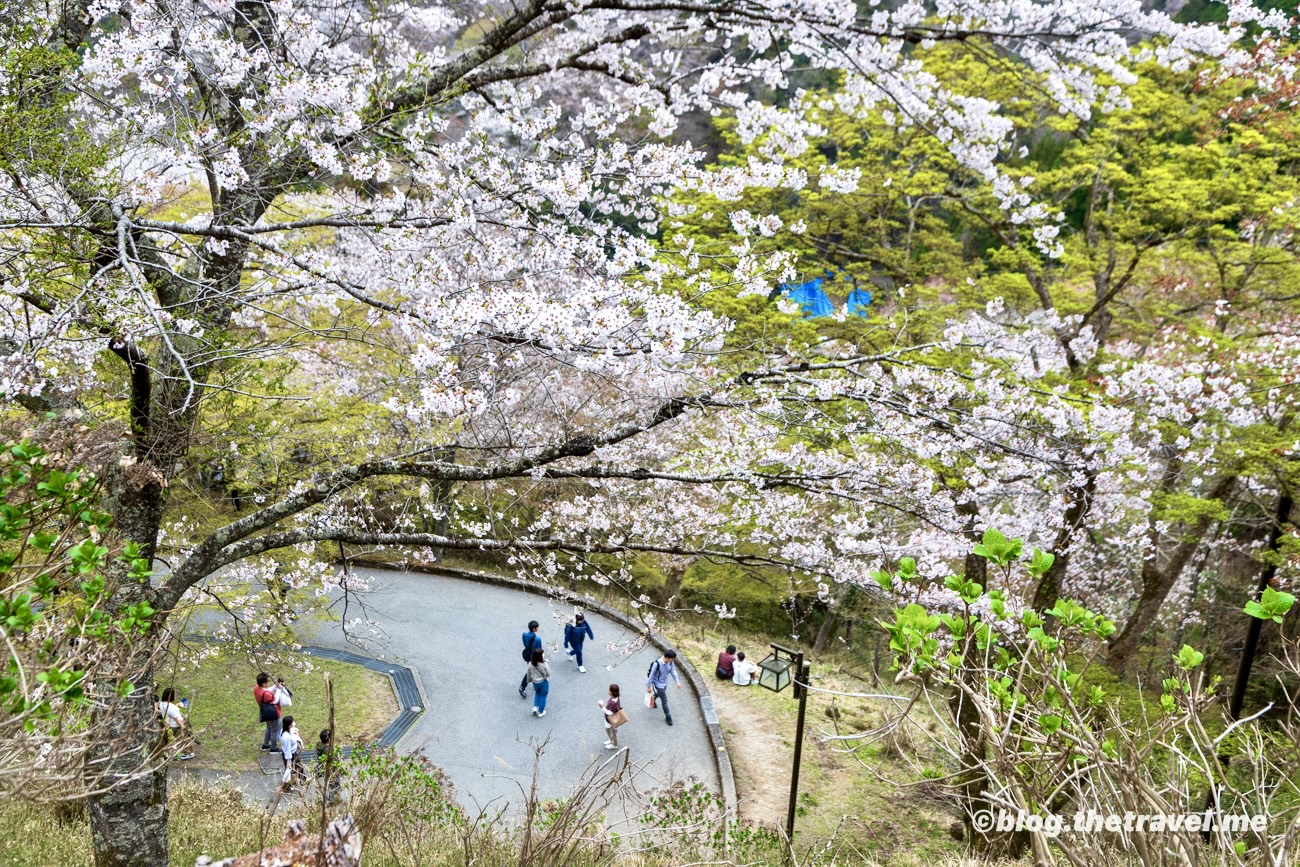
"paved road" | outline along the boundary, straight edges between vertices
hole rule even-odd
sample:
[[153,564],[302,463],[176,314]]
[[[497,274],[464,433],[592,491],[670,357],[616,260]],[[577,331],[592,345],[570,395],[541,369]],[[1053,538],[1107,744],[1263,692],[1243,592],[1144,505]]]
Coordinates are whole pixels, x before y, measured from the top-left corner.
[[[536,745],[546,744],[539,766],[538,783],[542,797],[565,797],[594,763],[607,760],[601,711],[595,705],[612,681],[621,685],[631,721],[620,730],[620,745],[628,747],[632,762],[645,764],[636,781],[641,792],[694,776],[716,793],[721,789],[698,699],[688,684],[669,690],[675,726],[667,727],[662,712],[642,706],[646,669],[659,652],[647,647],[629,655],[606,649],[607,643],[626,643],[634,637],[620,626],[593,613],[587,616],[596,638],[585,645],[587,674],[579,673],[562,651],[563,625],[573,608],[540,596],[451,577],[370,569],[353,569],[354,574],[367,578],[372,584],[360,597],[385,634],[364,642],[368,653],[400,661],[418,671],[427,695],[428,709],[398,746],[403,751],[421,750],[452,779],[460,803],[469,808],[487,806],[513,813],[532,778]],[[530,619],[539,621],[553,671],[546,717],[531,716],[532,699],[520,700],[517,689],[524,667],[520,635]],[[338,626],[331,625],[301,640],[324,646],[350,647]]]

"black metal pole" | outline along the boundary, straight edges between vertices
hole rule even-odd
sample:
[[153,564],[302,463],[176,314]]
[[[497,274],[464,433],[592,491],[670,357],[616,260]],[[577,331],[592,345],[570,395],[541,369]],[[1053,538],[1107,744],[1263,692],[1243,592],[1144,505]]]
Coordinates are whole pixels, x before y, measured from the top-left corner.
[[[1228,707],[1229,718],[1234,721],[1240,718],[1250,674],[1258,647],[1263,620],[1252,616],[1249,621],[1247,634]],[[1283,532],[1293,506],[1293,498],[1288,490],[1282,493],[1279,499],[1275,522],[1270,535],[1268,550],[1271,554],[1277,554]],[[1257,602],[1266,588],[1270,586],[1276,575],[1277,569],[1276,560],[1271,560],[1261,574],[1260,583],[1254,598]]]
[[799,707],[794,752],[792,778],[786,830],[787,840],[792,842],[797,804],[799,775],[801,759],[802,744],[804,733],[807,692],[806,686],[809,676],[809,667],[804,665],[803,654],[799,652],[795,661],[796,678],[795,685],[796,693],[799,699]]
[[[1235,721],[1240,718],[1251,671],[1258,647],[1263,621],[1250,616],[1247,633],[1227,710],[1229,721]],[[1274,525],[1271,531],[1268,548],[1269,554],[1277,554],[1283,532],[1294,504],[1290,490],[1280,493]],[[1272,584],[1277,572],[1276,560],[1271,560],[1261,572],[1259,585],[1253,598],[1256,602],[1262,597],[1264,590]],[[1215,793],[1213,780],[1205,800],[1207,812],[1215,807]],[[1201,832],[1203,840],[1209,841],[1211,833],[1208,827]],[[1225,766],[1228,762],[1229,756],[1220,754],[1219,759]]]

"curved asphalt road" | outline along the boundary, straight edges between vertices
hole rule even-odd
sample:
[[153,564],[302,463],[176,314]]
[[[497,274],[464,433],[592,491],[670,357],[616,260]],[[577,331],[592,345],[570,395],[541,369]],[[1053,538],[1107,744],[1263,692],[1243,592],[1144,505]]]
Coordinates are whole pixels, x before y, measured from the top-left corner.
[[[648,645],[630,655],[605,649],[610,642],[625,644],[635,637],[626,629],[593,613],[586,614],[596,638],[584,645],[585,675],[563,652],[563,627],[574,607],[545,597],[453,577],[353,567],[352,573],[371,582],[358,596],[384,635],[371,636],[366,625],[353,630],[369,654],[399,661],[418,672],[429,706],[397,746],[403,752],[421,751],[450,777],[462,806],[514,813],[532,779],[536,745],[546,744],[538,770],[539,795],[546,798],[565,798],[593,764],[609,758],[598,700],[606,697],[608,683],[620,683],[630,722],[620,729],[620,743],[640,770],[634,783],[641,793],[689,778],[697,779],[717,794],[721,788],[699,701],[683,676],[683,688],[668,687],[674,725],[668,728],[661,710],[647,710],[642,703],[647,667],[660,653]],[[552,672],[546,717],[532,717],[532,689],[523,701],[516,692],[524,670],[520,635],[534,618],[540,623]],[[354,649],[336,623],[299,637],[304,643]]]

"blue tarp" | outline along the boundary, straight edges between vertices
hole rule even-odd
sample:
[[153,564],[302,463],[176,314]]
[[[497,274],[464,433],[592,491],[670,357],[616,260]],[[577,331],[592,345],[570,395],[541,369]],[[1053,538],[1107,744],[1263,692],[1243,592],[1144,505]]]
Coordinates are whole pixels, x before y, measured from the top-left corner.
[[802,307],[805,318],[811,319],[832,316],[834,311],[833,305],[821,287],[824,278],[818,277],[801,284],[794,286],[783,284],[782,288],[788,292],[788,297]]
[[867,316],[867,308],[872,304],[873,298],[872,293],[868,290],[855,287],[849,294],[846,301],[846,309],[848,314],[863,317]]

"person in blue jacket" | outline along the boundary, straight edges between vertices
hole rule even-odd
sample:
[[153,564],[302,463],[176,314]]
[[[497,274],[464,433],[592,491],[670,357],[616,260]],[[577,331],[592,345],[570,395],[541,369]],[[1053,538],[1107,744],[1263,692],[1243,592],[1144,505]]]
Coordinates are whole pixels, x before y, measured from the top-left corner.
[[595,638],[590,626],[586,621],[582,613],[577,613],[573,624],[566,624],[565,631],[564,645],[568,650],[568,655],[575,658],[579,672],[585,673],[586,669],[583,662],[583,645],[586,638]]
[[[539,623],[534,620],[529,622],[527,631],[522,634],[523,652],[523,658],[526,663],[531,663],[534,653],[543,649],[544,643],[537,631]],[[529,682],[529,672],[526,670],[519,686],[518,691],[521,697],[526,699],[526,689]]]

